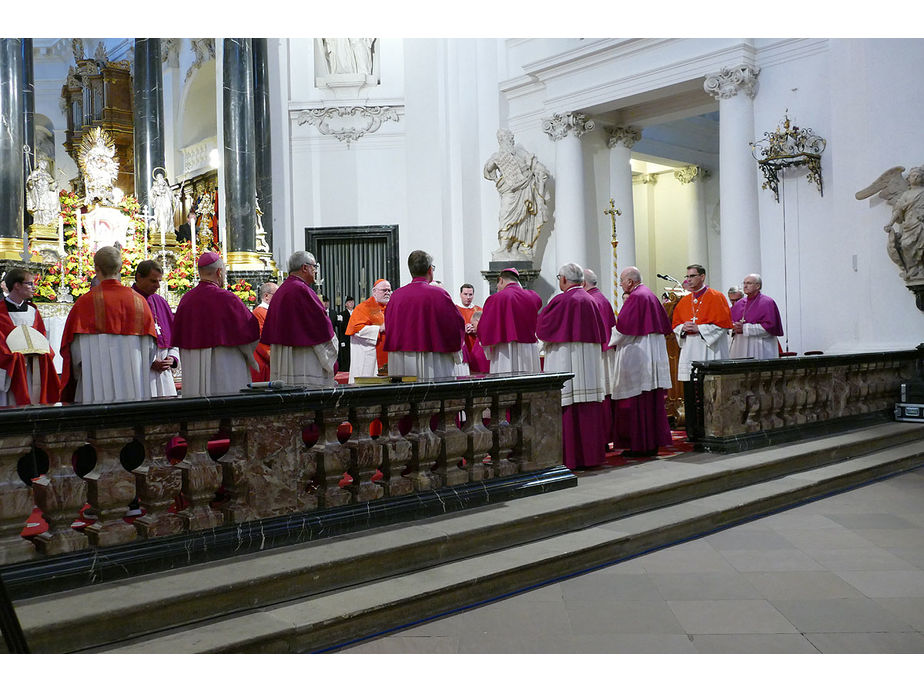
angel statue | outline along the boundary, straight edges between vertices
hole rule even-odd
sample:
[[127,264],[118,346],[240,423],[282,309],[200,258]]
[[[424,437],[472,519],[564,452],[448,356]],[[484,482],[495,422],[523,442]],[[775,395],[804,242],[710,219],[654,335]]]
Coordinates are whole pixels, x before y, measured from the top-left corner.
[[884,230],[888,235],[887,250],[889,256],[900,269],[900,275],[903,281],[916,283],[924,280],[924,167],[914,167],[909,170],[907,177],[903,176],[904,167],[898,166],[889,169],[877,178],[871,185],[855,194],[856,199],[860,200],[868,198],[877,193],[892,207],[892,215]]
[[57,226],[59,213],[59,197],[55,190],[55,181],[47,170],[48,162],[44,159],[39,159],[36,167],[29,175],[26,181],[26,199],[28,212],[33,213],[34,225],[48,227]]

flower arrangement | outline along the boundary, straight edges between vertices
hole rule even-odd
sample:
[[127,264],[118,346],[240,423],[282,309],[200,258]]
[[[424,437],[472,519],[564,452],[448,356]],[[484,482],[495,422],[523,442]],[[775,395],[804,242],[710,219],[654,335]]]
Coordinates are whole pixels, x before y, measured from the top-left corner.
[[[95,275],[91,250],[85,243],[78,250],[76,235],[76,218],[80,200],[76,193],[59,190],[60,213],[64,228],[64,243],[65,257],[63,262],[48,266],[45,271],[35,278],[35,300],[39,302],[52,302],[57,300],[62,283],[63,273],[63,285],[75,299],[89,291],[91,281]],[[123,197],[118,208],[131,218],[134,229],[133,235],[127,242],[122,254],[123,264],[121,273],[123,281],[132,281],[134,273],[134,268],[140,260],[144,260],[144,219],[140,217],[140,207],[135,197],[130,195]]]
[[256,294],[251,284],[242,278],[237,281],[236,283],[229,287],[229,290],[236,295],[246,304],[254,305],[256,301]]
[[192,255],[191,242],[185,241],[179,244],[177,249],[175,266],[167,273],[167,283],[169,291],[181,296],[191,289],[195,280],[194,264],[195,260]]

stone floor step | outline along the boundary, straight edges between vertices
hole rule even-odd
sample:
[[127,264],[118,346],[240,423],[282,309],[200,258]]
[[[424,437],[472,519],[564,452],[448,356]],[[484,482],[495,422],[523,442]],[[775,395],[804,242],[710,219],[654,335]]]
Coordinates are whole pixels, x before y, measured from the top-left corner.
[[175,570],[16,602],[17,613],[33,652],[56,652],[80,650],[206,620],[374,582],[447,563],[541,541],[641,513],[792,474],[806,473],[835,461],[883,452],[890,457],[908,445],[924,447],[924,427],[892,422],[832,437],[734,455],[693,454],[582,474],[577,487],[402,525],[228,559],[186,570]]
[[338,648],[350,642],[473,605],[686,540],[792,506],[924,465],[924,441],[917,441],[730,490],[726,490],[562,534],[377,581],[251,611],[91,650],[127,653],[244,652],[304,652]]

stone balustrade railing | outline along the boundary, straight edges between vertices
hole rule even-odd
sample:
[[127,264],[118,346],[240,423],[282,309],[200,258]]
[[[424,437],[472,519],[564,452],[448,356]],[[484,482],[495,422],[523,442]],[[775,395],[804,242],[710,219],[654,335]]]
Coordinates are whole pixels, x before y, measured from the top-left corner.
[[[561,422],[560,387],[572,374],[553,373],[309,390],[261,391],[218,397],[0,410],[0,565],[37,562],[57,556],[103,552],[109,547],[138,546],[172,537],[194,536],[271,518],[306,517],[305,513],[345,508],[447,488],[561,467]],[[20,535],[35,505],[40,509],[49,529],[28,539]],[[70,526],[87,503],[98,519],[81,530]],[[136,497],[144,514],[129,523],[123,519]],[[168,453],[182,439],[187,449],[181,461],[171,460]],[[227,440],[223,454],[212,444],[216,440]]]
[[703,449],[715,452],[734,452],[846,429],[855,426],[891,418],[902,382],[919,374],[924,364],[924,345],[913,350],[839,355],[823,355],[765,360],[734,360],[694,363],[691,378],[691,387],[685,401],[688,437]]

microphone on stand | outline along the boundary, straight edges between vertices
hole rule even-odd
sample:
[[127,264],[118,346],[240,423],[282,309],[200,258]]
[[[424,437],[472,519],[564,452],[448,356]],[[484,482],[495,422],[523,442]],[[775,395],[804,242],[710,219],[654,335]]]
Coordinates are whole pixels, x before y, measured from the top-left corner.
[[657,277],[667,281],[671,281],[681,286],[681,282],[675,278],[670,275],[666,274],[660,274],[660,273],[656,275]]

